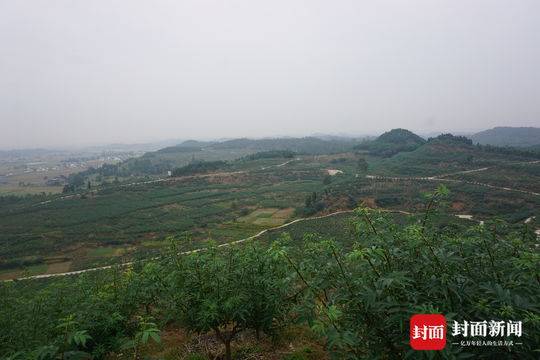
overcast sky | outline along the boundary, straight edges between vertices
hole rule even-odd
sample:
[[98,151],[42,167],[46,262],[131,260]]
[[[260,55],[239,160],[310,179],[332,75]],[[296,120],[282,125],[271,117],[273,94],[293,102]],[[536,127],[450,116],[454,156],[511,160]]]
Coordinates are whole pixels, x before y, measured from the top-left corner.
[[208,138],[336,133],[357,134],[378,133],[398,126],[421,132],[450,130],[471,131],[497,126],[540,126],[540,0],[370,0],[331,1],[307,0],[191,0],[153,1],[117,0],[20,0],[0,0],[0,148],[11,148],[119,142],[138,142],[169,138]]

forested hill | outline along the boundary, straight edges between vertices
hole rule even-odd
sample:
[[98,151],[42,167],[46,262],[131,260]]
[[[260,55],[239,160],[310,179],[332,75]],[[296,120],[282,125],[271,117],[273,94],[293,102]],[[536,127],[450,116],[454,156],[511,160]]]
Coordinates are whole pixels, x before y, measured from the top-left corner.
[[419,136],[408,130],[398,128],[384,133],[375,140],[362,143],[356,146],[356,149],[363,150],[368,150],[370,154],[379,156],[388,157],[396,154],[400,152],[412,151],[423,145],[426,141]]
[[441,134],[410,151],[401,151],[380,161],[373,169],[388,174],[414,176],[423,175],[421,176],[449,173],[462,170],[496,165],[503,161],[523,162],[536,160],[540,158],[540,152],[528,148],[524,149],[520,148],[473,144],[472,140],[466,137],[449,134]]
[[325,140],[317,137],[304,137],[302,138],[277,138],[255,139],[242,138],[217,142],[218,141],[209,142],[189,140],[177,145],[146,153],[140,157],[130,159],[114,165],[106,164],[98,169],[91,168],[84,172],[72,175],[70,182],[76,187],[84,185],[89,177],[99,177],[97,181],[105,177],[119,177],[153,175],[165,175],[168,171],[185,166],[193,162],[208,161],[228,161],[238,159],[258,152],[279,151],[287,151],[297,154],[315,155],[340,153],[353,150],[354,145],[358,143],[358,139],[337,137]]
[[[83,172],[71,175],[67,191],[86,186],[87,182],[100,183],[133,176],[159,175],[164,176],[170,171],[181,168],[193,163],[210,162],[226,162],[263,152],[284,151],[299,155],[310,155],[333,154],[355,151],[365,152],[376,157],[386,158],[393,163],[391,168],[408,166],[411,171],[424,162],[442,164],[441,167],[448,166],[447,162],[471,165],[472,158],[478,160],[486,157],[486,153],[497,153],[504,157],[511,156],[518,160],[531,157],[538,158],[540,152],[532,147],[524,148],[502,147],[487,145],[475,145],[470,138],[445,134],[426,140],[406,129],[393,129],[370,141],[341,137],[322,139],[318,137],[253,139],[243,138],[221,141],[202,141],[188,140],[177,145],[146,153],[142,156],[129,159],[114,165],[106,164],[97,169],[91,168]],[[483,164],[482,160],[475,165]]]
[[314,154],[337,153],[351,150],[354,145],[358,142],[356,139],[348,138],[337,138],[325,140],[315,137],[305,137],[301,138],[281,138],[253,139],[243,138],[230,140],[214,144],[213,149],[249,149],[255,151],[290,150],[297,153],[308,154]]
[[540,128],[534,127],[495,127],[495,128],[479,132],[469,137],[476,143],[485,145],[504,146],[526,147],[529,146],[540,145]]

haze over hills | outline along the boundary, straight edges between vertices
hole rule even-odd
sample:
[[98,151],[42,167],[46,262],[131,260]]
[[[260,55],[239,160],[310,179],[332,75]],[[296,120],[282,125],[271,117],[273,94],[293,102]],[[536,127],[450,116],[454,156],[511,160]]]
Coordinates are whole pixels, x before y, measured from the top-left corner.
[[496,127],[491,129],[485,130],[469,136],[473,141],[475,143],[479,143],[485,145],[522,147],[540,145],[540,128],[536,127]]
[[[303,137],[297,136],[278,135],[269,137],[245,137],[239,138],[235,137],[215,138],[210,137],[204,138],[184,138],[180,137],[147,142],[133,143],[127,142],[88,144],[77,146],[20,147],[13,148],[0,145],[0,154],[4,153],[67,152],[84,153],[82,152],[97,153],[107,151],[125,151],[148,152],[160,150],[166,147],[187,146],[210,146],[220,143],[219,147],[237,147],[238,145],[265,150],[275,145],[275,139],[280,139],[289,150],[295,139],[303,139],[300,146],[305,146],[306,139],[315,144],[318,140],[344,142],[365,141],[378,139],[378,143],[394,142],[403,144],[408,141],[410,146],[416,142],[420,143],[429,138],[433,138],[445,133],[450,133],[454,135],[465,136],[471,139],[476,143],[500,146],[514,146],[518,147],[540,145],[540,127],[496,127],[478,132],[456,130],[429,132],[424,132],[420,130],[407,130],[398,128],[378,134],[374,132],[349,134],[344,132],[336,133],[328,133],[318,132]],[[399,137],[390,141],[391,136]],[[273,142],[274,145],[267,145]],[[409,137],[405,136],[407,132]]]
[[402,359],[413,358],[538,360],[540,345],[540,201],[539,0],[432,1],[220,1],[29,1],[0,1],[0,151],[0,360],[237,360]]

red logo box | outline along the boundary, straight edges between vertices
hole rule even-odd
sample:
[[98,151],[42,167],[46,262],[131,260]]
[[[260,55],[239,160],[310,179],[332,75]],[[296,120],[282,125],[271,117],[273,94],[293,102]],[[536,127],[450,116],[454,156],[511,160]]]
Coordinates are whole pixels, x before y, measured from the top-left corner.
[[447,325],[444,315],[438,314],[416,314],[411,317],[410,322],[410,346],[415,350],[441,350],[445,348],[446,344],[446,335]]

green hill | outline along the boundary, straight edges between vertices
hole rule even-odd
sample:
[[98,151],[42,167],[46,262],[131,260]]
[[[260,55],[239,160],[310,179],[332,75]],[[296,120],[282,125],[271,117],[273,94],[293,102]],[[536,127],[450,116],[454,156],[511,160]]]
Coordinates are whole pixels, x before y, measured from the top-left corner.
[[472,140],[462,136],[455,136],[451,134],[442,134],[435,138],[431,138],[424,144],[409,152],[401,152],[387,159],[381,160],[373,169],[376,173],[412,176],[421,176],[441,174],[499,164],[506,162],[529,161],[538,158],[538,154],[531,151],[491,146],[473,145]]
[[158,175],[164,175],[172,169],[183,167],[193,162],[220,161],[228,161],[237,159],[260,152],[279,152],[283,151],[291,153],[312,155],[341,153],[351,151],[357,142],[355,139],[339,138],[326,140],[314,137],[305,137],[303,138],[278,138],[256,139],[241,138],[219,142],[204,142],[192,140],[188,140],[178,145],[166,147],[160,150],[148,152],[139,157],[129,159],[114,165],[106,164],[97,169],[92,168],[71,177],[70,183],[81,186],[87,183],[85,179],[92,178],[118,177],[123,178],[133,176]]
[[302,154],[323,154],[345,152],[351,150],[356,142],[355,140],[342,138],[338,139],[325,140],[314,137],[305,137],[301,138],[278,138],[252,139],[244,138],[229,140],[214,144],[213,148],[217,150],[222,149],[237,149],[252,150],[253,152],[282,150],[287,150]]
[[371,155],[389,157],[401,152],[413,151],[426,142],[424,139],[408,130],[397,128],[389,131],[381,135],[375,140],[363,143],[356,146],[355,148],[361,150],[368,150]]
[[524,147],[536,145],[540,145],[540,128],[534,127],[495,127],[495,128],[479,132],[470,137],[474,143],[478,143],[484,145],[507,146]]

